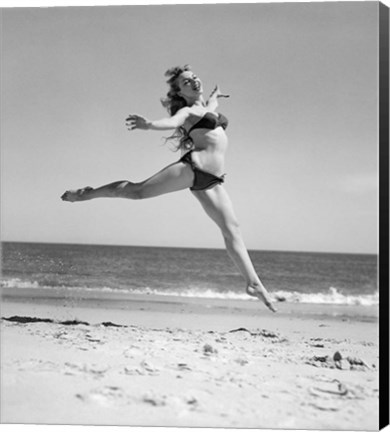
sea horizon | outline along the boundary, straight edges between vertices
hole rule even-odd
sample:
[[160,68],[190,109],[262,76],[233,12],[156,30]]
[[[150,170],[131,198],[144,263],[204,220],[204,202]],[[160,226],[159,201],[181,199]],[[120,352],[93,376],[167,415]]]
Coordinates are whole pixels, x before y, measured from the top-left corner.
[[[105,243],[94,243],[72,242],[40,241],[9,240],[8,240],[1,240],[0,245],[10,243],[52,245],[85,246],[108,247],[120,247],[143,248],[175,249],[205,250],[226,251],[225,247],[203,247],[187,246],[153,245],[131,244]],[[369,256],[379,256],[379,251],[375,252],[362,252],[340,251],[329,251],[307,250],[283,249],[260,249],[248,248],[248,252],[286,253],[309,254],[338,255],[346,255]]]

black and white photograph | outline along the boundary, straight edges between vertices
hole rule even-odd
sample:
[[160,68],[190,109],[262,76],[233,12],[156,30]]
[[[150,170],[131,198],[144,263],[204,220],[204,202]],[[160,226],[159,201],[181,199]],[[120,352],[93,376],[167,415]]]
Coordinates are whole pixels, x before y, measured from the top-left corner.
[[[388,180],[388,137],[380,117],[389,100],[380,103],[380,91],[389,71],[380,74],[382,37],[388,38],[388,7],[377,1],[162,4],[1,8],[1,423],[9,424],[332,430],[374,430],[385,425],[380,419],[380,396],[388,399],[388,385],[380,383],[380,314],[388,322],[388,266],[380,279],[380,256],[388,259],[388,219],[388,187],[380,190],[380,180]],[[380,165],[381,148],[387,160]]]

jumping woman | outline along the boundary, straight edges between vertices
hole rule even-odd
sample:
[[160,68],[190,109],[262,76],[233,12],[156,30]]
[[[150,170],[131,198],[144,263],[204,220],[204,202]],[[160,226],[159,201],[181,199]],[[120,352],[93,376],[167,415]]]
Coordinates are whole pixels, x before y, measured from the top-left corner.
[[206,103],[203,97],[203,88],[201,80],[193,73],[189,65],[169,69],[165,74],[168,78],[169,90],[166,97],[162,102],[169,112],[170,117],[152,121],[138,114],[130,114],[126,120],[126,125],[129,130],[139,129],[146,130],[175,130],[174,135],[170,138],[175,138],[179,141],[178,148],[183,152],[180,160],[166,167],[151,177],[139,183],[134,183],[127,180],[119,181],[96,188],[89,187],[65,192],[61,197],[63,201],[75,202],[101,198],[145,199],[189,188],[212,220],[217,224],[222,233],[228,253],[245,280],[247,293],[262,300],[271,311],[276,311],[267,292],[255,270],[243,240],[231,201],[223,185],[224,179],[224,164],[228,143],[226,132],[228,122],[225,116],[216,112],[219,98],[228,96],[222,94],[217,86]]

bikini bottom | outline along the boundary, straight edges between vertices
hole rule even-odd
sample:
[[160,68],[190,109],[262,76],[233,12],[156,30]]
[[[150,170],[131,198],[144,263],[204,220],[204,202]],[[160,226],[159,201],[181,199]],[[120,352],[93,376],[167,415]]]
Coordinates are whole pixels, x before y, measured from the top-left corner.
[[205,190],[209,189],[215,186],[224,182],[224,175],[220,177],[216,176],[215,175],[198,168],[192,160],[191,156],[192,150],[183,155],[179,162],[183,162],[190,165],[194,173],[194,179],[193,186],[189,189],[194,191]]

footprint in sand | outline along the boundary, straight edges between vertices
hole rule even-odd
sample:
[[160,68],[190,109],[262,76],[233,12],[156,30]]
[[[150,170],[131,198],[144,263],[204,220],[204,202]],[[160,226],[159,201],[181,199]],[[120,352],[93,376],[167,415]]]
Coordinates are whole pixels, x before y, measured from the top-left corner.
[[22,361],[18,361],[17,360],[16,365],[19,371],[25,371],[44,372],[53,371],[57,368],[56,364],[50,361],[46,361],[38,359],[29,359],[31,360]]
[[129,398],[124,391],[120,387],[114,386],[106,386],[101,388],[95,389],[88,393],[84,394],[76,394],[75,397],[86,403],[98,404],[104,406],[118,405],[119,404],[121,405],[129,403]]
[[148,404],[155,407],[163,407],[168,405],[175,409],[176,412],[179,417],[186,415],[189,411],[193,411],[199,409],[199,401],[197,397],[192,394],[186,394],[179,396],[167,395],[163,394],[159,394],[155,392],[149,392],[144,394],[141,400],[141,402]]
[[335,403],[331,401],[332,402],[327,401],[323,401],[320,403],[311,402],[307,405],[313,406],[312,407],[321,411],[330,411],[334,412],[339,411],[339,410],[341,407],[336,405]]
[[149,404],[153,406],[163,406],[167,405],[167,396],[165,395],[160,395],[151,392],[151,393],[144,394],[142,398],[142,402]]
[[137,345],[132,345],[124,351],[123,352],[123,356],[131,359],[140,356],[140,353],[142,353],[142,348]]
[[160,369],[153,364],[144,360],[140,363],[140,364],[144,371],[150,375],[157,375],[160,373]]
[[139,367],[124,367],[122,374],[123,373],[127,375],[147,375],[152,376],[159,375],[161,370],[161,369],[150,363],[145,360],[142,360],[139,365]]
[[348,390],[346,386],[338,380],[335,379],[327,382],[323,381],[318,385],[311,387],[309,391],[311,395],[317,397],[326,398],[330,398],[347,396]]
[[186,416],[191,412],[196,411],[201,411],[201,406],[200,402],[197,397],[190,393],[178,396],[173,396],[169,398],[169,405],[174,409],[176,414],[178,418],[182,418]]
[[90,334],[85,334],[85,339],[89,342],[101,344],[103,344],[106,342]]
[[55,333],[54,333],[52,337],[61,341],[68,341],[73,337],[67,331],[61,330]]
[[343,408],[348,401],[357,399],[364,400],[367,395],[367,389],[361,386],[350,384],[352,383],[345,384],[336,379],[331,379],[327,377],[320,376],[315,378],[316,384],[312,386],[308,389],[309,394],[312,398],[308,404],[317,409],[323,411],[338,411]]
[[82,375],[94,378],[96,379],[103,378],[105,374],[109,369],[108,367],[98,367],[94,365],[83,364],[79,363],[71,363],[67,362],[62,372],[66,375]]

